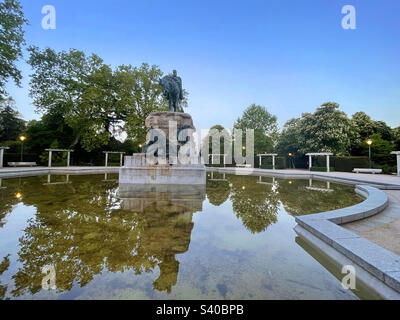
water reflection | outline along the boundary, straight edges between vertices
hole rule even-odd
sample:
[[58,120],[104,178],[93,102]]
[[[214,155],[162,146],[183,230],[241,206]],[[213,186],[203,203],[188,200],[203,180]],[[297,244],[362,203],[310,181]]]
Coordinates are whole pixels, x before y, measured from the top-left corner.
[[172,288],[177,282],[179,270],[179,263],[176,259],[176,255],[185,253],[189,247],[193,225],[192,218],[194,213],[202,211],[205,198],[205,185],[139,185],[121,184],[119,188],[119,196],[122,201],[122,209],[138,214],[141,224],[138,226],[141,231],[138,236],[140,239],[140,244],[136,250],[138,256],[151,257],[151,261],[155,261],[160,270],[160,277],[153,282],[153,288],[159,291],[166,291],[170,293]]
[[[217,207],[229,202],[235,215],[243,224],[245,233],[262,233],[272,224],[277,223],[282,206],[292,215],[316,212],[352,204],[360,200],[350,192],[351,188],[334,184],[330,186],[335,192],[318,192],[307,189],[310,181],[294,180],[291,184],[286,180],[264,177],[239,176],[210,173],[206,186],[150,186],[118,185],[117,174],[85,176],[46,176],[4,180],[0,195],[0,228],[7,229],[7,220],[15,211],[17,207],[34,209],[24,225],[22,235],[16,238],[14,247],[5,252],[1,251],[0,277],[4,280],[0,285],[0,297],[29,297],[42,291],[43,267],[50,265],[54,266],[57,274],[56,282],[57,294],[71,291],[76,285],[82,288],[106,273],[131,273],[135,275],[154,274],[151,290],[170,293],[177,284],[180,267],[177,255],[188,254],[194,228],[193,215],[204,211],[203,204],[206,196],[212,206]],[[327,183],[314,181],[312,187],[322,188]],[[4,274],[11,273],[11,280],[5,280]],[[15,193],[21,193],[24,197],[17,199]],[[0,237],[0,242],[7,240]]]
[[[8,270],[10,263],[9,256],[5,256],[0,264],[0,276],[6,271]],[[7,291],[8,286],[6,285],[2,285],[0,281],[0,300],[3,300]]]
[[230,199],[232,203],[232,208],[237,217],[241,219],[244,226],[252,233],[259,233],[265,231],[270,224],[277,222],[277,215],[279,207],[279,198],[277,190],[268,184],[259,184],[254,176],[238,176],[232,175],[228,177],[231,187]]

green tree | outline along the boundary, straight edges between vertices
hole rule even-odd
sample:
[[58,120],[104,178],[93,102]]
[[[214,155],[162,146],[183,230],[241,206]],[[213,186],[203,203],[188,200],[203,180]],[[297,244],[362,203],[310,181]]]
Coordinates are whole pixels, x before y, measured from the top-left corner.
[[[203,156],[207,156],[207,149],[203,150],[205,147],[208,142],[208,153],[209,155],[214,154],[227,154],[230,152],[227,150],[225,150],[225,143],[223,133],[224,130],[226,130],[223,126],[218,124],[210,128],[210,130],[207,135],[203,138],[202,143],[202,152]],[[221,135],[219,142],[220,143],[219,150],[213,150],[213,148],[216,149],[217,147],[213,145],[213,138],[211,135],[211,131],[215,132],[215,130],[219,132]],[[223,156],[220,156],[219,163],[221,166],[223,163]],[[214,163],[217,163],[217,156],[214,156]],[[211,164],[211,157],[209,160]],[[226,134],[228,134],[227,131]]]
[[314,114],[304,114],[301,121],[302,133],[305,139],[303,148],[301,149],[302,153],[311,152],[332,152],[337,155],[345,155],[349,153],[351,141],[354,135],[350,120],[345,113],[339,110],[339,104],[332,102],[328,102],[321,105]]
[[19,135],[21,134],[25,127],[25,121],[21,117],[15,107],[15,101],[9,97],[0,101],[0,141],[16,141]]
[[20,70],[17,68],[16,63],[22,56],[22,47],[24,44],[24,33],[23,26],[28,23],[25,18],[19,0],[6,0],[0,3],[0,98],[4,98],[6,95],[5,87],[10,77],[19,87],[22,76]]
[[393,129],[394,142],[394,146],[397,151],[400,150],[400,127],[396,127],[398,128]]
[[89,151],[108,142],[110,134],[107,130],[108,118],[104,119],[111,113],[112,104],[116,101],[113,93],[112,70],[103,63],[102,59],[94,54],[88,57],[81,51],[73,50],[58,53],[49,48],[42,51],[35,47],[29,47],[30,56],[29,63],[35,72],[31,75],[31,84],[30,94],[38,112],[61,114],[68,125],[72,128],[74,139],[72,143],[72,147],[81,142],[85,149]]
[[[371,146],[371,152],[372,160],[377,163],[382,165],[387,164],[395,165],[395,157],[390,153],[394,150],[394,146],[393,142],[383,139],[379,133],[375,133],[370,137],[373,142]],[[368,147],[365,143],[364,148],[364,155],[368,155]]]
[[140,67],[124,66],[119,67],[115,74],[117,81],[118,88],[117,97],[117,107],[118,113],[122,115],[121,119],[125,122],[124,128],[128,134],[128,138],[133,139],[142,144],[146,141],[147,128],[145,126],[145,120],[152,112],[163,111],[168,111],[168,106],[167,102],[163,96],[163,90],[159,83],[159,79],[164,75],[156,65],[150,66],[144,62]]
[[381,139],[391,142],[395,139],[395,131],[384,122],[382,121],[375,121],[371,119],[368,115],[363,112],[358,112],[353,115],[351,120],[355,135],[351,143],[351,152],[353,155],[357,155],[365,153],[365,147],[366,140],[372,137],[373,135],[378,134]]
[[279,137],[277,149],[278,152],[286,155],[290,153],[297,154],[298,150],[304,148],[304,138],[301,133],[301,118],[294,118],[287,121],[284,126],[282,132]]
[[345,155],[349,152],[351,141],[354,136],[354,131],[350,120],[344,112],[340,111],[338,103],[328,102],[322,105],[313,113],[304,113],[301,118],[289,120],[285,125],[279,140],[279,144],[278,149],[281,151],[304,154],[308,152],[332,152],[338,155]]
[[128,138],[135,139],[143,143],[146,135],[145,120],[151,112],[165,110],[167,104],[162,96],[162,87],[157,83],[162,74],[158,67],[145,64],[138,68],[130,66],[119,66],[114,72],[110,66],[104,64],[103,60],[96,55],[86,56],[83,52],[75,50],[57,52],[48,48],[42,51],[35,47],[29,47],[30,57],[29,62],[35,72],[31,77],[31,87],[30,94],[38,111],[46,113],[60,113],[63,117],[68,126],[72,127],[74,139],[71,148],[79,143],[87,152],[108,144],[111,138],[119,134],[124,130],[128,133]]
[[252,104],[245,110],[241,118],[238,118],[234,124],[234,128],[243,130],[244,133],[246,129],[254,129],[255,131],[259,131],[263,133],[267,136],[269,136],[273,139],[275,139],[278,131],[277,126],[277,117],[269,113],[265,107],[258,105]]

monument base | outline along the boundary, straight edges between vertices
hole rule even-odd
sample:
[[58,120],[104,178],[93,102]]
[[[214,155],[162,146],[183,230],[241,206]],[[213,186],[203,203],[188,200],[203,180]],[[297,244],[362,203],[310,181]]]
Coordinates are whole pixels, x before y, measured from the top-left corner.
[[[168,142],[168,149],[165,144],[166,149],[163,154],[168,155],[164,162],[160,161],[152,161],[153,165],[148,160],[145,153],[138,153],[131,156],[125,156],[125,166],[120,168],[119,181],[120,184],[154,185],[206,185],[206,169],[204,165],[200,164],[183,164],[186,163],[200,163],[200,157],[197,153],[188,143],[192,143],[194,139],[193,133],[188,130],[186,139],[182,138],[178,133],[186,129],[195,130],[192,118],[189,114],[173,112],[156,112],[149,115],[145,124],[148,130],[156,130],[160,135],[164,136],[164,140]],[[170,152],[178,152],[182,146],[188,146],[187,161],[182,161],[177,164],[161,164],[169,161],[169,149],[175,150]],[[148,149],[159,140],[159,136],[150,138],[142,149],[157,159],[155,152]],[[197,161],[191,161],[191,156],[198,157]],[[182,141],[178,141],[178,139],[184,139]]]
[[122,201],[122,205],[123,209],[141,213],[151,210],[161,213],[174,214],[178,213],[190,216],[189,222],[191,222],[192,213],[202,211],[202,206],[206,196],[206,189],[205,185],[156,185],[124,184],[120,184],[119,191],[119,196]]
[[204,165],[190,165],[186,166],[178,165],[158,165],[154,166],[130,167],[124,167],[120,168],[119,177],[119,184],[142,184],[165,185],[204,185],[206,182],[206,169]]

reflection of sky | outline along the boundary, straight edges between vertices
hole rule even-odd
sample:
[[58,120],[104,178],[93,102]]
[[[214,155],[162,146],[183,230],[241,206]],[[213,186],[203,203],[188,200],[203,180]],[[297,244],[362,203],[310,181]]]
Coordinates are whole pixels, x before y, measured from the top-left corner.
[[[84,298],[155,299],[169,298],[174,299],[267,299],[285,298],[290,299],[335,298],[350,299],[355,298],[351,293],[343,291],[339,282],[315,260],[295,242],[296,235],[293,229],[296,224],[293,216],[287,214],[282,204],[278,200],[277,215],[277,222],[268,225],[266,231],[253,234],[245,228],[241,219],[233,211],[232,202],[229,198],[221,206],[214,206],[207,199],[203,203],[203,211],[192,214],[193,230],[189,221],[182,219],[176,224],[175,216],[164,218],[165,224],[172,227],[162,231],[166,234],[171,232],[172,237],[163,237],[164,241],[169,241],[176,247],[170,249],[179,263],[178,282],[173,284],[171,295],[153,289],[153,283],[160,275],[159,267],[137,275],[131,270],[112,273],[105,268],[101,274],[96,274],[88,284],[82,287],[76,282],[71,290],[61,293],[57,298],[64,299]],[[11,266],[9,270],[0,277],[2,285],[11,283],[11,276],[22,266],[17,262],[19,247],[19,240],[23,235],[29,218],[38,219],[39,215],[33,206],[27,206],[19,203],[8,217],[6,225],[0,229],[0,258],[10,253]],[[43,186],[46,176],[39,179],[30,178],[30,186],[21,179],[21,185],[25,185],[24,199],[32,203],[39,201],[42,208],[56,200],[53,188],[66,188],[62,186]],[[101,175],[81,177],[70,176],[71,189],[65,189],[66,194],[74,201],[75,214],[86,214],[79,211],[81,201],[86,201],[93,196],[88,193],[78,193],[83,184],[89,188],[105,178]],[[265,186],[256,184],[259,179],[250,177],[241,178],[237,181],[228,176],[236,188],[246,181],[248,191],[252,183],[256,191],[267,190]],[[168,243],[159,243],[160,240],[146,233],[146,248],[150,248],[152,253],[158,253],[157,248],[168,248]],[[101,184],[97,194],[110,196],[110,203],[117,202],[116,194],[112,192],[117,184]],[[108,206],[106,215],[113,211],[112,216],[117,227],[123,226],[125,222],[118,220],[119,213]],[[56,298],[58,293],[41,291],[34,298]],[[52,190],[47,197],[43,197],[40,188]],[[90,245],[90,241],[76,242],[77,249],[81,245]],[[86,260],[90,261],[92,253],[88,253],[79,263]],[[146,224],[140,223],[143,234],[146,232]],[[5,181],[11,194],[12,184]],[[79,227],[71,224],[70,232]],[[99,217],[103,217],[101,210],[95,212]],[[21,298],[32,298],[28,293]],[[56,226],[59,221],[49,221]],[[102,232],[99,223],[97,232]],[[80,251],[85,252],[86,247],[82,247]],[[86,204],[85,210],[91,210]],[[42,233],[32,232],[36,236]],[[184,247],[190,241],[189,248]],[[127,261],[120,261],[123,266]],[[288,183],[285,179],[280,183]],[[61,179],[53,177],[55,181]],[[220,190],[215,187],[214,192]],[[70,190],[77,190],[73,194]],[[297,187],[293,184],[291,188]]]
[[[369,114],[376,120],[383,120],[394,126],[399,126],[400,112],[398,105],[400,98],[399,84],[400,64],[398,57],[400,50],[400,19],[400,2],[396,0],[372,1],[352,0],[350,4],[354,5],[357,11],[357,30],[345,30],[341,28],[342,8],[348,1],[261,0],[241,1],[196,1],[68,0],[21,0],[31,25],[27,28],[26,39],[28,44],[62,50],[73,48],[100,55],[106,63],[115,66],[122,64],[139,65],[143,62],[159,65],[164,72],[170,72],[176,68],[183,79],[184,86],[190,93],[188,111],[192,114],[197,128],[209,128],[215,124],[230,128],[246,107],[253,103],[264,105],[278,117],[280,125],[290,118],[300,116],[302,112],[311,112],[325,101],[335,101],[341,104],[344,111],[350,115],[361,110]],[[24,77],[22,90],[10,85],[10,92],[15,99],[20,110],[26,119],[37,118],[28,96],[30,68],[24,63],[20,62]],[[57,11],[57,29],[49,31],[41,30],[42,5],[53,4]]]

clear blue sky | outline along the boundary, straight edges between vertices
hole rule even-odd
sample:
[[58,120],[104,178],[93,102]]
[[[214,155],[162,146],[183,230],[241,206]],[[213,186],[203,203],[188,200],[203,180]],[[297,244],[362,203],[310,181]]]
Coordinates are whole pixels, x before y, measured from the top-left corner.
[[[216,123],[231,128],[234,121],[250,103],[261,104],[278,117],[280,126],[290,118],[299,117],[302,112],[312,112],[323,102],[336,101],[349,116],[360,110],[366,112],[375,120],[383,120],[393,127],[400,126],[400,0],[300,0],[226,1],[182,0],[139,1],[125,0],[21,0],[23,7],[30,24],[26,29],[27,44],[62,50],[73,48],[100,55],[109,65],[129,64],[139,65],[143,62],[158,65],[165,73],[177,69],[190,95],[188,112],[192,114],[197,128],[208,128]],[[38,118],[28,96],[30,68],[25,62],[20,62],[24,77],[22,90],[9,84],[9,91],[16,100],[20,111],[26,119]],[[344,30],[341,26],[341,8],[347,4],[355,5],[357,16],[357,30]],[[54,5],[57,11],[57,30],[43,30],[41,26],[43,5]]]

